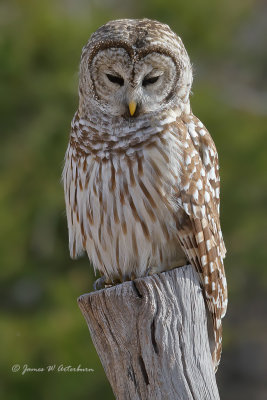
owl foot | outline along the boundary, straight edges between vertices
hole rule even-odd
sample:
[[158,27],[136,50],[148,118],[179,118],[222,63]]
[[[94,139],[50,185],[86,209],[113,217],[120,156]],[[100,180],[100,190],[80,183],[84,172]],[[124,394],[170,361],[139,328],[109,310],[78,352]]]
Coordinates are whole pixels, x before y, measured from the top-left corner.
[[106,284],[105,279],[104,277],[101,277],[99,278],[94,282],[93,287],[94,291],[95,291],[99,290],[104,289]]
[[103,276],[99,278],[94,282],[93,287],[94,291],[96,291],[110,287],[114,286],[114,283],[110,282],[108,282],[106,281],[104,276]]
[[[95,281],[93,285],[94,291],[112,287],[127,281],[132,280],[132,279],[123,279],[115,278],[111,280],[109,279],[106,280],[104,276],[102,276]],[[134,279],[136,278],[132,278]]]

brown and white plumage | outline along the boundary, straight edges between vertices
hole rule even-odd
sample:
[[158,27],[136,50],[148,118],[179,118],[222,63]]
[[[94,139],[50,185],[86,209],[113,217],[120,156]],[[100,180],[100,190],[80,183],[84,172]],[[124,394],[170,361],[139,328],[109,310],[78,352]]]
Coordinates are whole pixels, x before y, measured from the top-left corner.
[[[210,135],[201,122],[192,114],[189,101],[192,78],[190,61],[182,42],[166,25],[151,20],[117,20],[106,24],[93,34],[82,52],[79,93],[80,97],[79,107],[73,119],[63,174],[71,256],[75,257],[86,250],[95,269],[99,270],[107,282],[123,281],[184,265],[188,262],[195,266],[199,273],[207,305],[212,317],[215,337],[213,356],[215,368],[219,363],[221,351],[221,319],[225,313],[227,305],[227,292],[223,261],[225,250],[219,219],[219,169],[217,151]],[[137,105],[136,112],[131,117],[128,106],[132,102]]]

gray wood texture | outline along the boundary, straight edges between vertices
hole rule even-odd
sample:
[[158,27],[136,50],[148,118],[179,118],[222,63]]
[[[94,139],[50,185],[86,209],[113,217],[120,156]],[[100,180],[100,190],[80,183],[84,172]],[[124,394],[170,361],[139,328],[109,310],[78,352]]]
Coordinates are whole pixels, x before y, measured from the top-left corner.
[[219,396],[212,362],[208,332],[208,324],[205,304],[197,273],[190,264],[173,270],[123,283],[113,287],[82,295],[78,300],[79,306],[85,318],[91,334],[92,339],[114,393],[117,400],[218,400]]

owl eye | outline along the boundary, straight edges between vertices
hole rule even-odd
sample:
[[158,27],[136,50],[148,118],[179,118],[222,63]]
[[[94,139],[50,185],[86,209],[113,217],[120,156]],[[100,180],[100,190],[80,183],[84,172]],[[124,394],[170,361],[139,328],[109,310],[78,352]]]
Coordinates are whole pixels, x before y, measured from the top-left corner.
[[119,84],[121,86],[125,85],[124,84],[124,79],[122,77],[108,74],[106,74],[106,75],[110,82],[111,81],[113,83]]
[[154,83],[159,79],[159,76],[155,76],[150,78],[145,77],[142,83],[142,84],[145,88],[146,86]]

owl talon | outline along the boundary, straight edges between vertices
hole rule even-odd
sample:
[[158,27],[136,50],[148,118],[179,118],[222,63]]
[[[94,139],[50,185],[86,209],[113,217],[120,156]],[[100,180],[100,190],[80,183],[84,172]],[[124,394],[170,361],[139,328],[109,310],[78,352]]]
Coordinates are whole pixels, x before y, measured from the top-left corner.
[[97,291],[105,288],[106,284],[105,279],[104,277],[101,277],[99,278],[94,282],[93,287],[94,291]]
[[93,285],[94,291],[96,291],[110,287],[111,287],[115,284],[117,284],[113,281],[114,282],[107,282],[105,279],[105,277],[101,277],[99,278],[95,281]]

